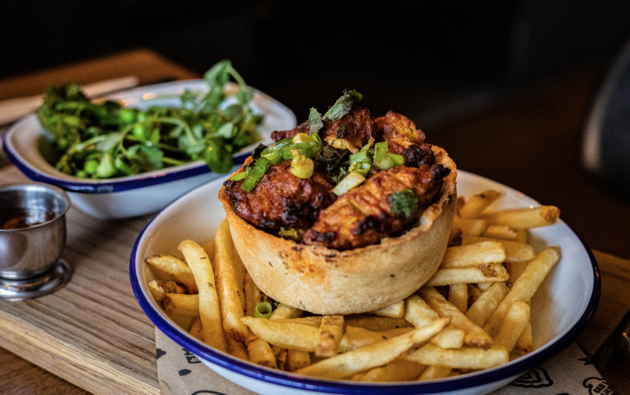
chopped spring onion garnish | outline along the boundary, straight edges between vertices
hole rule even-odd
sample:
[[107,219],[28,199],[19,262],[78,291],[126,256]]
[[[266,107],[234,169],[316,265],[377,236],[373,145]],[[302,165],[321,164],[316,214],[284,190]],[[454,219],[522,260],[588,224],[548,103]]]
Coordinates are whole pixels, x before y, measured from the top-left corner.
[[352,164],[351,164],[348,170],[350,172],[357,172],[363,176],[366,177],[371,169],[371,164],[369,163],[360,162],[356,162]]
[[389,155],[386,155],[385,157],[378,162],[376,162],[376,166],[380,169],[383,170],[387,170],[395,166],[394,162]]
[[301,241],[304,233],[304,229],[288,229],[280,228],[282,229],[278,232],[278,236],[286,239],[290,239],[295,241],[297,242]]
[[230,178],[230,181],[239,181],[245,179],[247,176],[247,172],[244,171],[235,175]]
[[308,158],[304,155],[300,155],[294,152],[293,157],[291,164],[291,172],[297,177],[305,179],[309,178],[313,175],[314,169],[314,163],[312,159]]
[[391,153],[388,154],[388,155],[392,160],[394,164],[394,166],[403,166],[405,162],[404,156],[402,155]]
[[254,314],[255,318],[264,318],[269,319],[271,315],[273,310],[272,305],[268,302],[258,302],[255,308]]
[[311,135],[317,135],[318,131],[323,127],[322,117],[320,113],[318,112],[316,108],[311,108],[310,111],[309,115],[309,119],[310,131]]
[[252,191],[258,184],[265,174],[267,170],[270,166],[271,162],[265,158],[261,157],[255,163],[254,169],[248,174],[245,180],[241,186],[242,189],[248,192]]
[[279,151],[278,151],[276,146],[270,146],[265,149],[260,155],[262,157],[268,160],[273,164],[276,165],[282,162],[283,158]]
[[300,133],[293,137],[292,141],[296,144],[301,143],[305,143],[314,142],[314,139],[310,136],[304,133]]
[[335,122],[339,120],[349,113],[354,103],[359,103],[362,99],[362,95],[355,90],[344,90],[344,93],[326,113],[322,119],[329,120]]
[[380,142],[375,144],[375,148],[374,163],[378,163],[386,157],[388,149],[388,142],[386,141],[384,142]]
[[340,196],[352,189],[358,186],[367,179],[358,172],[354,171],[349,174],[343,179],[339,183],[332,191],[338,196]]

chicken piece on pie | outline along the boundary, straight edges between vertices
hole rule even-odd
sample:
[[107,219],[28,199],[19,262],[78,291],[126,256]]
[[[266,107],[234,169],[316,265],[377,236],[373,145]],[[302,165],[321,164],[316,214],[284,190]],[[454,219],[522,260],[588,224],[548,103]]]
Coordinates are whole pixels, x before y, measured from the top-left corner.
[[379,243],[381,238],[399,234],[408,229],[424,210],[439,196],[444,178],[450,173],[450,169],[437,164],[432,165],[424,164],[418,168],[402,166],[383,171],[364,182],[364,184],[342,195],[320,214],[312,228],[306,231],[302,239],[303,243],[325,246],[332,249],[345,250],[357,248]]

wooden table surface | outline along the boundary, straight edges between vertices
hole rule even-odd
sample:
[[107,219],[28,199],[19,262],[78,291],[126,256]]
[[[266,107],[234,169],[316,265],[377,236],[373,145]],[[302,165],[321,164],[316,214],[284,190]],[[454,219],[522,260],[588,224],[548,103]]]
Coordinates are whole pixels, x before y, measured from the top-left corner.
[[[0,394],[81,394],[86,390],[96,393],[158,393],[153,326],[136,303],[129,283],[128,261],[135,238],[148,220],[148,216],[123,221],[105,222],[93,219],[73,208],[68,215],[68,243],[63,257],[75,267],[75,276],[68,286],[56,294],[32,301],[13,303],[0,303],[0,347],[0,372]],[[630,394],[630,379],[627,375],[629,362],[616,352],[614,340],[620,324],[630,309],[630,263],[625,259],[593,251],[601,270],[602,292],[599,308],[592,321],[577,342],[595,364],[616,394]],[[149,51],[140,50],[7,81],[0,81],[0,99],[41,93],[49,82],[60,82],[70,77],[85,83],[135,74],[143,84],[172,79],[195,78],[195,74]],[[14,168],[10,166],[0,170],[0,184],[27,180]],[[565,82],[569,93],[578,84],[592,83],[592,78]],[[108,288],[98,287],[107,276]],[[73,313],[60,315],[59,311],[68,311],[70,306]]]

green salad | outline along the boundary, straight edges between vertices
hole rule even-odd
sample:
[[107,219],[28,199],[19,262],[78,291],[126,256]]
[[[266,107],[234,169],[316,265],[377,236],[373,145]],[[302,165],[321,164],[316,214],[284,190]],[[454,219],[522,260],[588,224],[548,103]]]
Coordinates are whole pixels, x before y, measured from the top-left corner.
[[[233,154],[258,141],[257,126],[261,124],[263,117],[252,113],[249,104],[253,97],[252,91],[227,59],[213,66],[204,76],[209,88],[208,92],[200,97],[188,90],[182,95],[179,109],[155,106],[143,111],[124,107],[119,103],[112,101],[93,103],[84,95],[79,84],[67,82],[59,87],[50,87],[44,98],[44,104],[36,111],[41,124],[50,134],[57,153],[54,164],[57,169],[67,174],[82,178],[101,179],[126,176],[183,164],[200,159],[204,160],[213,172],[228,173],[234,165]],[[236,95],[237,103],[224,107],[225,87],[232,77],[238,84]]]

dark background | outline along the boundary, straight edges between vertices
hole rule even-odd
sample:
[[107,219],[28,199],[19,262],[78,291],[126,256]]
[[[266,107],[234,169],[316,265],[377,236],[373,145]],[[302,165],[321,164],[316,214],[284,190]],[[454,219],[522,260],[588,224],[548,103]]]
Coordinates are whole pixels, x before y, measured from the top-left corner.
[[412,7],[381,1],[378,6],[325,1],[313,2],[262,0],[232,2],[129,0],[89,1],[75,0],[38,1],[2,1],[0,14],[5,16],[0,24],[0,53],[6,55],[0,65],[0,78],[139,47],[148,47],[201,74],[218,60],[229,58],[249,83],[289,105],[300,119],[305,118],[309,106],[325,107],[331,104],[344,88],[356,88],[364,94],[375,115],[391,109],[406,114],[425,127],[456,117],[462,117],[522,88],[598,62],[610,53],[630,31],[630,2],[620,0],[554,1],[419,2]]
[[[415,2],[412,7],[391,1],[368,7],[367,2],[302,2],[278,0],[256,0],[233,2],[134,0],[98,2],[71,0],[47,2],[29,1],[5,1],[0,4],[0,79],[140,47],[149,48],[201,74],[220,59],[230,58],[248,83],[290,107],[302,122],[313,105],[321,110],[332,104],[345,88],[354,88],[364,94],[365,103],[377,117],[390,109],[408,116],[428,134],[428,141],[445,147],[456,159],[458,166],[517,188],[547,204],[557,204],[563,211],[563,218],[581,234],[592,247],[624,257],[630,257],[630,200],[583,174],[578,160],[580,130],[590,99],[612,56],[630,35],[630,2],[621,0],[490,1],[478,2]],[[553,97],[555,87],[574,75],[589,75],[593,82]],[[548,89],[543,109],[535,92]],[[509,119],[495,111],[512,105]],[[540,136],[537,125],[557,132]]]

